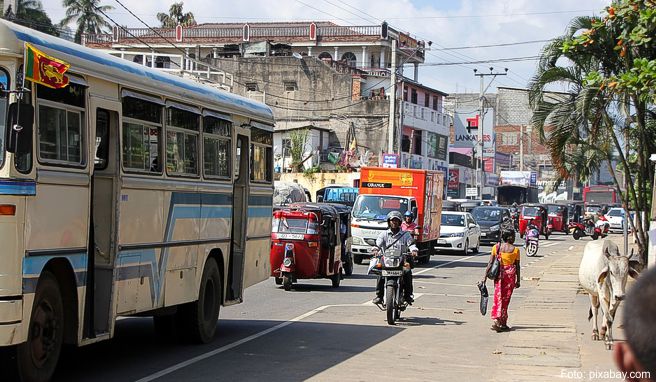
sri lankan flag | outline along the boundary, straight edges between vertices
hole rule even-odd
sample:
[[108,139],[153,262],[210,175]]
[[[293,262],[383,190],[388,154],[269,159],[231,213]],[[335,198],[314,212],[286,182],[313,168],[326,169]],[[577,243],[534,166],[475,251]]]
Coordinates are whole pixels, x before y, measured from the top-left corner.
[[65,73],[71,65],[63,61],[47,55],[28,43],[25,43],[24,56],[24,62],[25,74],[24,78],[51,88],[57,89],[65,87],[69,84],[69,80]]

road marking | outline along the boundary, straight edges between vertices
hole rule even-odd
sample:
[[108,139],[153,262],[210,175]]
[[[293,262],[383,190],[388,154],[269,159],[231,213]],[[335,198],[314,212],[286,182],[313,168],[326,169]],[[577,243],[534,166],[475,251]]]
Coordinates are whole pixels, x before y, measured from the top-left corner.
[[437,265],[430,268],[427,268],[423,270],[417,272],[413,272],[413,275],[418,275],[435,269],[449,265],[453,263],[459,262],[483,255],[487,255],[487,253],[482,253],[484,254],[478,254],[458,259],[459,260],[454,260],[446,263]]
[[449,283],[435,282],[413,279],[413,283],[420,283],[434,285],[454,286],[459,287],[466,287],[470,288],[474,284],[461,284]]
[[542,246],[545,247],[549,247],[560,244],[556,242],[551,242],[553,243],[549,243]]
[[281,329],[294,323],[302,320],[331,307],[362,306],[362,304],[334,304],[332,305],[325,305],[317,308],[284,322],[244,338],[203,354],[197,356],[169,367],[160,371],[137,380],[137,382],[149,382],[201,361],[234,348],[241,345]]

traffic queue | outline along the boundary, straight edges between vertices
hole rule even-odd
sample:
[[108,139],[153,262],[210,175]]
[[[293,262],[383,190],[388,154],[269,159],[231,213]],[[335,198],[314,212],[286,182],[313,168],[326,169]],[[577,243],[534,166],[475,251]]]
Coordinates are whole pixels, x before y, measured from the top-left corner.
[[480,245],[493,245],[500,242],[503,230],[515,230],[524,241],[524,248],[528,256],[537,255],[540,236],[548,240],[553,233],[572,234],[575,240],[588,236],[595,240],[608,235],[610,224],[602,214],[585,214],[583,202],[567,201],[546,204],[528,203],[502,206],[491,200],[442,200],[444,184],[443,173],[436,171],[408,169],[366,167],[361,169],[359,186],[332,184],[316,191],[316,202],[311,202],[312,194],[297,183],[280,183],[274,192],[270,261],[271,277],[288,292],[299,279],[329,279],[336,289],[343,278],[353,275],[354,264],[360,264],[377,255],[377,238],[388,229],[388,217],[391,212],[398,212],[404,217],[403,229],[408,230],[417,248],[416,263],[427,264],[431,256],[439,252],[478,253]]

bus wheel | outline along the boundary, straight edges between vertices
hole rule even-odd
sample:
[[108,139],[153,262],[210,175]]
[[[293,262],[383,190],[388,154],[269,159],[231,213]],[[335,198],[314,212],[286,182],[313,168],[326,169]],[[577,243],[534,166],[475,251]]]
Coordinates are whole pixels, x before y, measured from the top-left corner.
[[198,300],[194,302],[181,307],[182,318],[189,336],[194,342],[203,343],[209,343],[214,337],[220,310],[222,291],[222,282],[218,267],[214,259],[208,259],[205,265],[203,272],[198,295]]
[[26,342],[19,345],[16,350],[18,371],[21,381],[47,381],[51,379],[59,359],[63,343],[64,322],[63,303],[59,287],[55,277],[51,272],[45,271],[39,280],[35,295],[28,332],[28,337]]

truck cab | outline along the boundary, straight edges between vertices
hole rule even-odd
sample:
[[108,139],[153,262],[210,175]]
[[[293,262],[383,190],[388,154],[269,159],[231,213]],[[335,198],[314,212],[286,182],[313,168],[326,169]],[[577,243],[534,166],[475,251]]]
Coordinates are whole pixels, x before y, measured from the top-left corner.
[[413,197],[368,194],[368,195],[360,194],[356,199],[352,210],[351,227],[352,242],[351,249],[356,263],[361,264],[363,259],[370,258],[372,249],[375,246],[378,235],[388,229],[386,218],[389,213],[393,211],[397,211],[403,214],[408,211],[413,212],[416,220],[417,212],[417,200]]

